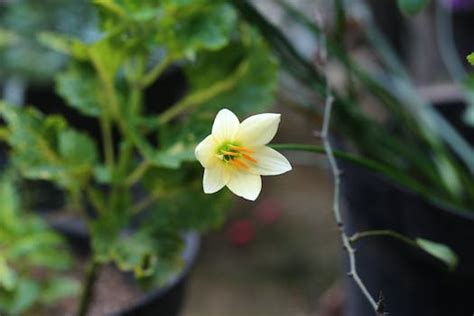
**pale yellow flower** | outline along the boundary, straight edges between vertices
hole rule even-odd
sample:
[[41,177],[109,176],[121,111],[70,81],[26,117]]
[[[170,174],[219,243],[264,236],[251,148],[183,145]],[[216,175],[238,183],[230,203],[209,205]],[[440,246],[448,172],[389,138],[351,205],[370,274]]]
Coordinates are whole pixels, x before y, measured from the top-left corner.
[[276,175],[284,173],[293,169],[285,157],[275,150],[266,145],[272,140],[276,133],[280,122],[280,114],[267,113],[251,116],[240,123],[236,115],[227,109],[223,109],[217,114],[212,127],[212,133],[203,140],[195,149],[195,155],[204,168],[203,186],[204,192],[209,194],[214,193],[226,186],[235,194],[249,200],[256,200],[262,188],[261,175]]

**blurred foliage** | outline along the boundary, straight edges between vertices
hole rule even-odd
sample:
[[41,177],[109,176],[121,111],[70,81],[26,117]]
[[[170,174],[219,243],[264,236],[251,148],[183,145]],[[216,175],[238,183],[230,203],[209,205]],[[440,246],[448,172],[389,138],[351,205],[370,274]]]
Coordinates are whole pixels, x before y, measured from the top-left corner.
[[92,169],[97,161],[98,156],[95,144],[89,136],[68,127],[66,121],[59,116],[50,116],[46,117],[33,108],[23,109],[0,102],[0,113],[8,124],[9,132],[7,140],[12,149],[12,162],[19,169],[23,176],[29,179],[53,181],[61,187],[74,193],[78,193],[83,186],[87,183],[92,173]]
[[403,13],[407,15],[415,15],[419,13],[421,11],[429,4],[430,0],[397,0],[397,2],[398,6]]
[[[133,272],[143,286],[152,287],[164,283],[183,268],[183,235],[188,231],[206,232],[223,224],[230,201],[226,191],[211,196],[202,192],[202,169],[195,160],[194,149],[198,142],[208,134],[217,111],[225,106],[242,116],[263,110],[271,103],[276,86],[277,63],[258,30],[241,19],[228,0],[95,0],[89,5],[97,11],[98,23],[94,40],[84,40],[80,32],[72,33],[64,29],[35,27],[35,46],[38,42],[50,49],[47,54],[61,54],[69,61],[55,76],[55,90],[70,108],[93,120],[97,120],[101,130],[100,140],[90,136],[90,131],[76,130],[62,115],[46,115],[31,107],[23,108],[4,103],[0,104],[0,114],[7,126],[1,134],[10,147],[12,164],[24,178],[50,181],[70,195],[70,210],[77,211],[87,223],[91,237],[92,260],[97,264],[115,263],[121,270]],[[160,114],[146,114],[146,107],[152,100],[145,100],[145,91],[172,65],[177,65],[183,71],[187,83],[183,90],[184,96]],[[58,17],[58,22],[78,14],[71,3],[50,1],[66,12]],[[23,1],[7,10],[11,17],[18,11],[32,12],[38,3]],[[21,24],[14,29],[18,35]],[[84,205],[93,206],[87,212]],[[52,72],[56,67],[47,66]],[[51,22],[56,20],[52,12]]]
[[49,228],[38,216],[26,213],[21,210],[20,200],[12,181],[5,176],[0,179],[0,306],[0,312],[10,315],[20,315],[37,304],[50,304],[61,298],[76,295],[78,291],[78,283],[71,279],[62,276],[57,273],[70,267],[72,260],[67,252],[63,239]]
[[94,18],[86,0],[69,1],[53,0],[36,1],[32,0],[19,0],[11,2],[0,3],[0,77],[5,78],[12,76],[19,77],[24,80],[32,82],[50,80],[54,74],[66,62],[63,56],[40,45],[36,39],[37,33],[41,31],[56,31],[80,37],[86,37],[91,30],[90,26]]
[[474,53],[472,53],[468,55],[467,58],[468,62],[472,65],[474,66]]
[[[474,200],[474,148],[456,127],[419,96],[404,66],[378,29],[368,10],[364,16],[357,15],[357,5],[352,12],[350,2],[339,1],[339,7],[334,17],[334,29],[327,25],[320,25],[284,0],[277,1],[286,14],[288,19],[313,35],[319,45],[323,45],[327,51],[327,59],[312,61],[302,55],[291,40],[284,35],[284,31],[273,24],[247,0],[231,0],[234,5],[245,19],[265,34],[265,40],[279,60],[284,72],[294,81],[292,85],[282,87],[282,94],[294,105],[306,114],[321,118],[323,114],[322,107],[314,107],[314,93],[324,100],[327,90],[326,73],[319,63],[328,63],[339,70],[340,83],[333,92],[335,98],[332,128],[360,155],[386,166],[392,170],[391,180],[432,202],[464,212],[472,211]],[[367,69],[366,65],[352,55],[343,38],[350,31],[347,21],[355,17],[358,24],[358,38],[370,50],[377,61],[377,67]],[[398,1],[402,9],[409,13],[415,13],[426,5],[429,1]],[[371,111],[367,111],[365,104],[369,99]],[[411,181],[399,181],[408,175]],[[382,114],[374,118],[374,113]]]

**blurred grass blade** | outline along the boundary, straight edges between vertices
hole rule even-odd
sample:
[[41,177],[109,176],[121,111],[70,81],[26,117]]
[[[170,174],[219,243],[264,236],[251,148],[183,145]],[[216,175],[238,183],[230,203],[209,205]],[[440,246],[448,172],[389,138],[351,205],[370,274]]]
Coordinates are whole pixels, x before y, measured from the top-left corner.
[[428,4],[431,0],[397,0],[397,3],[400,10],[406,15],[413,16],[417,14],[423,10]]

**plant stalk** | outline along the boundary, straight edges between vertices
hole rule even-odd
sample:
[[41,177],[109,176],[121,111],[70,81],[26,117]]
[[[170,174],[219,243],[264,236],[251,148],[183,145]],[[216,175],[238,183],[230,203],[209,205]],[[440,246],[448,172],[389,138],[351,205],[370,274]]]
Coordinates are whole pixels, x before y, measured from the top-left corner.
[[76,316],[86,316],[92,301],[93,294],[93,290],[94,286],[100,266],[98,262],[97,264],[92,258],[87,269],[83,283],[83,286],[80,299],[79,306],[77,311]]

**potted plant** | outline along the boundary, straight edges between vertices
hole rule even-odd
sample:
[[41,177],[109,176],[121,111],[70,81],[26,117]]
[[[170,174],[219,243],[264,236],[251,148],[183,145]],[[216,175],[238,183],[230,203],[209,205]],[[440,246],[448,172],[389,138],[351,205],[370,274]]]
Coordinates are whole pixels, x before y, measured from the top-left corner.
[[[57,92],[78,112],[99,122],[100,140],[73,127],[61,115],[46,115],[33,108],[20,108],[2,102],[0,112],[6,123],[0,133],[11,149],[11,166],[25,178],[51,181],[66,194],[67,212],[77,217],[76,222],[86,224],[91,250],[77,310],[77,315],[85,315],[89,309],[98,272],[112,263],[123,271],[132,273],[143,287],[156,288],[156,284],[169,284],[183,267],[182,253],[184,232],[195,230],[203,231],[219,225],[224,220],[227,198],[224,185],[236,194],[250,200],[256,199],[261,189],[260,175],[280,174],[292,169],[287,159],[273,149],[301,150],[327,154],[335,181],[334,213],[348,257],[349,274],[363,295],[360,312],[355,306],[347,311],[353,315],[384,314],[384,301],[377,292],[388,293],[386,310],[408,306],[407,315],[419,307],[404,295],[379,286],[384,266],[379,247],[369,248],[365,257],[355,253],[356,244],[366,237],[394,237],[394,244],[383,242],[383,252],[393,256],[402,253],[411,258],[402,261],[410,268],[419,263],[439,285],[456,293],[458,274],[469,273],[469,259],[462,242],[456,238],[442,238],[443,227],[430,225],[426,230],[412,218],[407,218],[410,225],[389,226],[373,221],[380,212],[350,212],[346,223],[339,205],[341,173],[336,157],[366,168],[410,192],[423,205],[428,204],[443,214],[455,214],[456,224],[469,222],[457,213],[470,208],[474,199],[472,177],[465,176],[474,169],[472,149],[445,118],[428,106],[422,106],[402,68],[368,18],[351,19],[343,1],[335,0],[336,16],[333,33],[323,31],[321,22],[315,23],[283,2],[278,1],[294,19],[318,39],[320,48],[315,64],[303,57],[277,28],[270,23],[246,0],[218,1],[130,1],[96,1],[100,28],[97,38],[89,42],[53,33],[40,34],[41,42],[69,56],[67,68],[56,76]],[[286,95],[305,112],[322,119],[321,133],[322,147],[309,144],[267,145],[276,132],[281,117],[276,114],[258,114],[240,122],[237,117],[262,111],[275,87],[276,66],[273,55],[280,59],[283,69],[299,84],[298,89],[306,89],[321,95],[325,107],[314,107],[312,94],[293,92]],[[146,91],[171,64],[179,64],[184,71],[187,84],[186,94],[159,115],[147,115],[144,108]],[[343,39],[349,22],[359,26],[361,39],[379,55],[381,66],[391,77],[386,83],[367,70],[347,52]],[[332,111],[334,129],[349,140],[356,153],[337,152],[333,149],[328,135]],[[341,65],[346,79],[341,87],[333,87],[328,78],[328,63],[334,60]],[[374,97],[384,120],[361,108],[362,90]],[[357,259],[374,267],[373,280],[358,272]],[[413,12],[422,7],[423,2],[398,1],[404,11]],[[346,175],[348,182],[362,178],[348,165]],[[389,214],[404,224],[403,214],[414,215],[397,209]],[[411,207],[418,203],[402,194],[395,196]],[[394,204],[389,193],[380,208],[386,210]],[[373,192],[361,190],[354,197],[366,198]],[[436,212],[430,207],[425,213],[430,220]],[[113,312],[138,314],[134,309]],[[365,188],[364,182],[355,181],[358,188]],[[196,158],[205,170],[201,186],[202,173]],[[413,274],[403,269],[408,281]],[[400,251],[400,245],[410,245],[409,249]]]
[[[60,114],[49,114],[41,112],[42,107],[19,107],[6,102],[0,103],[0,114],[5,123],[0,129],[1,137],[9,146],[9,166],[25,179],[50,182],[61,191],[48,199],[64,199],[67,204],[48,218],[51,224],[72,239],[85,241],[90,250],[83,272],[81,289],[73,309],[77,315],[86,315],[94,301],[94,290],[98,279],[113,265],[127,275],[133,275],[144,292],[119,310],[101,310],[127,315],[175,315],[179,306],[169,311],[152,304],[171,291],[182,293],[183,270],[190,266],[183,259],[187,232],[202,232],[219,226],[224,220],[229,200],[226,191],[215,195],[205,195],[201,187],[202,172],[194,157],[195,146],[207,133],[216,112],[224,104],[240,115],[261,111],[272,98],[276,77],[276,63],[258,30],[239,18],[234,7],[225,1],[95,1],[91,4],[98,14],[98,27],[95,38],[89,41],[55,32],[44,32],[38,35],[39,42],[69,57],[65,68],[55,75],[56,91],[74,111],[98,123],[100,133],[96,136],[86,125],[83,131]],[[161,101],[148,98],[147,91],[173,65],[179,65],[186,82],[186,93],[180,98],[175,98],[167,109],[147,112],[144,105]],[[35,316],[38,310],[33,306]]]
[[[345,248],[349,254],[346,266],[353,281],[348,283],[347,315],[381,315],[385,312],[396,315],[460,315],[472,313],[468,296],[471,290],[469,281],[473,274],[468,240],[472,239],[472,220],[474,153],[472,142],[453,125],[452,116],[460,121],[461,110],[446,116],[420,97],[395,54],[375,26],[369,12],[358,4],[334,0],[335,12],[332,20],[325,14],[317,14],[314,20],[300,12],[284,1],[278,1],[286,13],[314,36],[320,47],[314,62],[303,57],[286,37],[247,1],[232,1],[243,15],[266,34],[266,39],[288,74],[303,87],[301,93],[295,93],[293,84],[291,93],[282,93],[283,97],[309,115],[319,118],[324,117],[329,104],[333,104],[333,130],[337,133],[338,143],[343,139],[344,147],[371,161],[363,168],[339,160],[340,168],[330,160],[336,180],[336,197],[339,188],[343,189],[347,204],[345,215],[335,214]],[[366,63],[350,54],[344,40],[347,30],[376,58],[376,63]],[[438,257],[452,249],[457,256],[460,264],[452,271],[425,253],[416,245],[428,245],[425,240],[434,241],[428,252]],[[397,1],[404,14],[416,14],[428,1]],[[337,64],[341,72],[339,83],[333,88],[329,82],[326,63]],[[323,133],[323,144],[328,144],[327,133]],[[309,90],[321,98],[303,93]],[[336,157],[347,159],[342,153],[336,153]],[[320,15],[333,24],[323,23]]]

